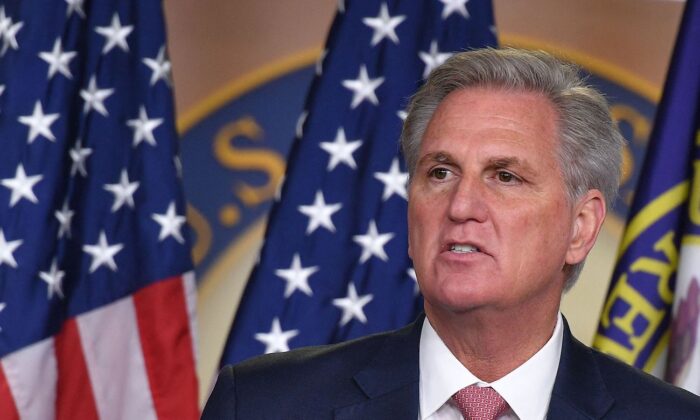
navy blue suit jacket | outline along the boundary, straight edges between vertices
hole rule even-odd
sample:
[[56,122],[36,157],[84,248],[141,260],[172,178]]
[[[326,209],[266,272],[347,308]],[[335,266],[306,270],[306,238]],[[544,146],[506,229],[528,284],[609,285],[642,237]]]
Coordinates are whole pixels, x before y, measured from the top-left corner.
[[[284,353],[261,356],[222,370],[202,415],[202,419],[398,419],[417,420],[419,407],[419,341],[423,320],[422,316],[418,321],[402,329],[334,345],[306,348]],[[700,397],[674,387],[585,346],[574,338],[565,322],[562,353],[546,419],[700,419]]]

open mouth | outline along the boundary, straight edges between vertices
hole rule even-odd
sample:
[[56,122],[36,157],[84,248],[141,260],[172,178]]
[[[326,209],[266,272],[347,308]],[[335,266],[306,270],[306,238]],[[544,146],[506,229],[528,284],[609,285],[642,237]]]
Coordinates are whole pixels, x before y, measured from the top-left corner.
[[462,254],[480,252],[480,251],[477,247],[467,244],[452,244],[450,247],[450,251],[453,252]]

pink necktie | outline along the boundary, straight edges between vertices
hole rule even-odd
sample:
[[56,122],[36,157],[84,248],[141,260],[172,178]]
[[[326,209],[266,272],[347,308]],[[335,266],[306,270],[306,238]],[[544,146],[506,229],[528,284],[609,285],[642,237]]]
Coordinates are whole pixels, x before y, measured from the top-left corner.
[[460,390],[452,396],[453,403],[458,408],[465,420],[495,420],[508,409],[508,404],[492,387],[479,387],[475,385],[471,385]]

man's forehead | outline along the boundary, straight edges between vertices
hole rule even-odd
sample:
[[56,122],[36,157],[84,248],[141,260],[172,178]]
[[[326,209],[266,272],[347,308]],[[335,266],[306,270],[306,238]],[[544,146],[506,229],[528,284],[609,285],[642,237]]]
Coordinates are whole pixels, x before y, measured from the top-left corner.
[[465,117],[475,112],[490,113],[493,117],[498,118],[500,111],[521,105],[532,111],[528,113],[529,121],[537,120],[558,127],[560,118],[559,111],[553,100],[543,93],[524,89],[511,89],[503,87],[476,86],[459,88],[451,92],[441,100],[432,114],[427,129],[436,117],[456,118]]
[[533,147],[538,148],[555,149],[559,142],[559,123],[558,113],[550,100],[540,93],[496,88],[474,88],[470,87],[457,90],[449,94],[438,106],[431,117],[421,140],[419,160],[429,153],[434,160],[441,155],[455,153],[462,143],[476,146],[493,145],[494,150],[493,155],[504,154],[503,158],[510,159],[512,154],[516,159],[520,147],[527,149]]

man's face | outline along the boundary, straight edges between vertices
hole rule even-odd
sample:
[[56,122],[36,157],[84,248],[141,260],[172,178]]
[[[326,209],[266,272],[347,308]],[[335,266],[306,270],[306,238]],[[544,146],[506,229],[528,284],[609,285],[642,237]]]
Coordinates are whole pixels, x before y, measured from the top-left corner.
[[469,88],[456,91],[447,96],[435,111],[422,140],[416,169],[409,189],[409,250],[425,300],[426,310],[436,309],[459,312],[486,307],[497,309],[529,308],[533,305],[558,305],[564,282],[563,266],[577,262],[568,250],[575,232],[575,210],[567,198],[566,189],[557,158],[557,114],[550,102],[539,94],[479,88]]

